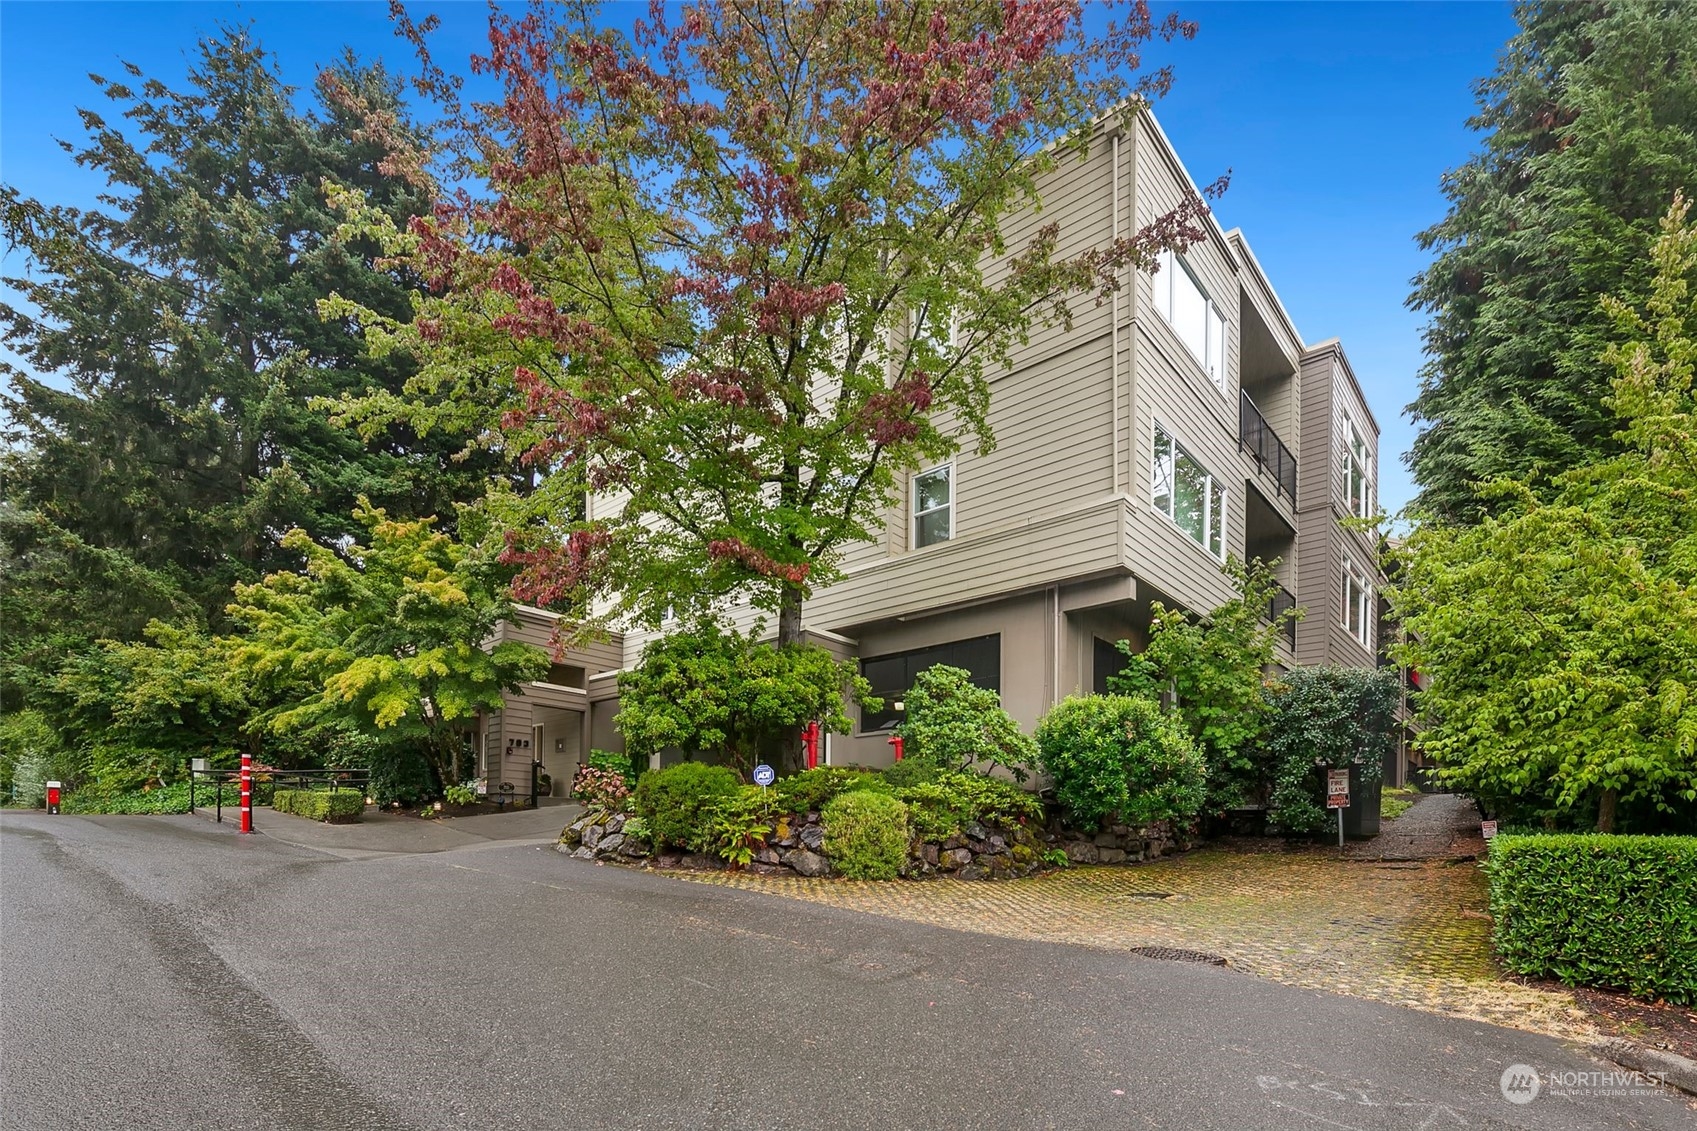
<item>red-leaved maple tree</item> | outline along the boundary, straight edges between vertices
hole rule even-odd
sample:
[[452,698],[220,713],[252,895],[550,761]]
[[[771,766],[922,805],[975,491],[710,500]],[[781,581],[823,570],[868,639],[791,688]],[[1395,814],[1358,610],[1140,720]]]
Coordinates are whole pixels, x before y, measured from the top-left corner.
[[[653,8],[630,28],[615,28],[589,4],[542,5],[491,19],[488,53],[472,65],[502,92],[499,101],[461,105],[462,84],[431,71],[450,108],[460,165],[436,210],[390,242],[431,287],[411,323],[370,324],[374,342],[416,351],[424,361],[411,401],[348,406],[349,416],[487,413],[488,443],[521,449],[537,473],[537,492],[503,502],[520,599],[575,613],[578,624],[659,624],[668,610],[687,620],[744,600],[776,616],[779,643],[800,639],[803,599],[836,576],[841,551],[879,530],[900,475],[964,447],[990,448],[988,380],[1035,325],[1067,320],[1070,301],[1101,301],[1162,250],[1200,240],[1205,203],[1195,198],[1131,235],[1063,256],[1059,224],[1031,222],[1046,175],[1083,154],[1104,115],[1131,115],[1171,84],[1167,69],[1139,73],[1140,51],[1154,38],[1191,37],[1194,26],[1146,7],[1053,1],[726,0]],[[424,48],[432,25],[397,13],[403,30]],[[423,176],[424,161],[397,161],[401,174]]]

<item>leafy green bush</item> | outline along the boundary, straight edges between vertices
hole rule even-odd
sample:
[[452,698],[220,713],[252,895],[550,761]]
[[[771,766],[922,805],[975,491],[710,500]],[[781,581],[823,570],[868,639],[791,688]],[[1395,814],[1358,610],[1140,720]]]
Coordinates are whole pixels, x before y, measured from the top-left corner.
[[823,850],[835,869],[846,877],[860,879],[895,879],[907,860],[909,837],[907,806],[887,794],[865,790],[843,793],[828,803],[822,812],[824,835]]
[[331,823],[351,823],[363,816],[365,803],[363,794],[356,790],[339,790],[330,791],[277,789],[271,803],[274,811],[292,814],[306,819]]
[[1162,711],[1154,701],[1129,695],[1069,697],[1051,710],[1038,727],[1037,740],[1042,768],[1053,777],[1055,794],[1073,822],[1083,829],[1097,828],[1105,819],[1117,814],[1127,823],[1139,824],[1160,820],[1187,820],[1195,816],[1204,802],[1206,771],[1202,755],[1176,718]]
[[909,822],[914,833],[926,841],[941,841],[962,831],[967,824],[976,823],[1005,829],[1024,824],[1041,822],[1043,815],[1042,803],[1034,795],[1011,783],[981,774],[944,772],[934,779],[898,789],[895,796],[909,806]]
[[474,783],[469,782],[458,785],[449,785],[444,790],[444,800],[449,804],[460,806],[467,806],[476,804],[479,799]]
[[[61,812],[68,814],[177,814],[189,812],[189,788],[186,782],[152,789],[110,793],[90,789],[67,792],[62,796]],[[196,786],[196,805],[210,807],[214,799],[211,786],[202,783]],[[235,807],[236,791],[226,785],[225,794],[226,809]]]
[[[628,782],[635,782],[639,776],[638,762],[627,754],[617,753],[599,749],[591,749],[584,765],[590,768],[606,771],[613,771],[623,775]],[[642,766],[646,767],[645,760]]]
[[1270,827],[1283,833],[1311,833],[1325,829],[1332,818],[1324,806],[1324,769],[1359,765],[1360,780],[1366,785],[1380,781],[1385,756],[1395,748],[1397,725],[1395,715],[1401,694],[1395,669],[1373,670],[1343,667],[1313,667],[1293,670],[1269,687],[1265,749],[1272,758],[1273,777],[1268,804]]
[[719,800],[711,810],[708,842],[706,846],[734,865],[745,866],[751,862],[755,853],[764,848],[776,824],[778,812],[773,798],[768,791],[756,786],[745,786],[736,794]]
[[646,847],[651,843],[651,832],[646,821],[636,816],[631,816],[626,819],[621,831],[628,840],[637,842]]
[[932,781],[908,786],[896,791],[895,796],[907,806],[910,829],[914,835],[927,842],[940,842],[960,833],[972,818],[962,807],[956,794],[938,782]]
[[1036,759],[1035,742],[1001,706],[999,693],[972,685],[968,671],[946,665],[936,665],[920,673],[905,700],[906,721],[898,728],[912,754],[953,770],[965,770],[979,763],[1002,767],[1022,782],[1028,775],[1026,767]]
[[645,820],[657,849],[673,846],[704,852],[713,846],[711,824],[713,810],[719,802],[738,793],[742,787],[735,773],[726,767],[693,762],[687,762],[644,774],[631,800],[633,811]]
[[887,785],[899,789],[910,786],[934,782],[947,771],[941,763],[932,759],[914,755],[909,755],[880,771]]
[[783,813],[800,813],[819,810],[834,797],[854,789],[864,789],[888,792],[888,786],[878,774],[866,770],[841,767],[822,766],[795,774],[777,781],[771,789],[776,804]]
[[1697,1005],[1697,837],[1584,835],[1499,836],[1492,840],[1487,864],[1495,945],[1507,968],[1524,975],[1555,978],[1572,985],[1615,987],[1642,998],[1660,997],[1680,1005]]

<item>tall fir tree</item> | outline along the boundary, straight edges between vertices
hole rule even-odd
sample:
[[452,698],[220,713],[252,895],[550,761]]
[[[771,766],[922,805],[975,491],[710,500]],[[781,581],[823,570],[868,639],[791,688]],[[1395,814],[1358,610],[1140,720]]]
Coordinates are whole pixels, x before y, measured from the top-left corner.
[[1423,427],[1409,457],[1424,508],[1451,520],[1473,521],[1491,508],[1475,485],[1501,476],[1548,482],[1560,472],[1616,453],[1615,421],[1603,404],[1610,387],[1598,357],[1617,335],[1600,302],[1604,294],[1638,302],[1649,292],[1648,251],[1657,236],[1657,222],[1677,188],[1697,186],[1697,5],[1651,0],[1595,0],[1582,3],[1521,3],[1516,12],[1521,30],[1509,43],[1496,73],[1477,84],[1480,111],[1470,124],[1487,133],[1482,151],[1443,179],[1451,211],[1419,240],[1436,258],[1416,279],[1410,306],[1430,314],[1420,392],[1409,411]]
[[479,498],[501,459],[457,434],[395,425],[363,435],[333,423],[318,399],[401,389],[414,367],[404,355],[370,356],[354,323],[320,317],[319,302],[335,294],[399,315],[407,314],[418,279],[384,260],[375,242],[343,237],[329,186],[348,186],[401,225],[429,206],[427,196],[390,166],[398,140],[419,147],[393,77],[348,55],[321,73],[307,100],[282,81],[271,58],[244,27],[227,27],[200,43],[185,84],[177,90],[129,65],[124,81],[92,77],[109,108],[80,111],[88,141],[66,151],[107,183],[97,205],[85,209],[32,201],[13,185],[3,188],[3,235],[26,269],[6,281],[23,301],[0,307],[0,319],[19,364],[5,363],[8,440],[0,530],[6,573],[0,604],[13,631],[6,646],[14,684],[82,639],[137,639],[149,617],[218,624],[234,584],[299,562],[280,537],[296,526],[327,543],[355,532],[352,512],[362,495],[399,517],[437,514],[451,526],[455,503]]

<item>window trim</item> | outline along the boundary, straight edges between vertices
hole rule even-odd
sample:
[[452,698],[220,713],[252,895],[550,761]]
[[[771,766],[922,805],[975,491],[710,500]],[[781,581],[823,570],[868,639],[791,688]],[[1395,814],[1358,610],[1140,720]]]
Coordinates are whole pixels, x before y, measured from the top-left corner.
[[[1342,409],[1342,476],[1346,512],[1357,518],[1370,518],[1373,512],[1374,481],[1368,465],[1368,448],[1349,410]],[[1351,486],[1351,466],[1358,466],[1361,480],[1361,494],[1359,502],[1354,496]],[[1361,450],[1358,457],[1356,450],[1357,446]]]
[[[915,472],[910,482],[909,494],[909,531],[910,549],[916,551],[928,549],[955,540],[954,514],[955,508],[955,479],[953,473],[954,463],[951,459],[928,469]],[[947,471],[948,499],[945,504],[922,511],[918,508],[919,480],[942,471]],[[939,511],[946,511],[948,516],[948,534],[943,538],[921,545],[919,541],[919,524],[921,517],[934,514]]]
[[[1224,395],[1228,392],[1226,353],[1230,322],[1223,307],[1215,301],[1181,254],[1164,248],[1159,257],[1159,267],[1153,277],[1155,308],[1181,345],[1210,383]],[[1202,299],[1204,306],[1204,323],[1203,350],[1200,356],[1193,350],[1176,323],[1173,286],[1181,270]],[[1212,373],[1210,367],[1210,334],[1213,324],[1208,318],[1209,313],[1218,319],[1220,330],[1219,353],[1219,374]]]
[[958,314],[954,311],[947,312],[948,322],[946,339],[941,341],[930,330],[930,320],[931,304],[927,303],[917,309],[909,309],[908,332],[910,341],[926,341],[944,358],[953,359],[959,347],[960,325]]
[[[1374,586],[1365,573],[1358,571],[1353,558],[1347,553],[1341,557],[1341,570],[1343,585],[1343,603],[1340,610],[1341,626],[1350,637],[1367,649],[1372,650],[1373,631],[1371,614],[1374,598]],[[1349,621],[1352,613],[1358,613],[1360,620],[1359,632],[1351,628]],[[1358,589],[1358,596],[1356,602],[1351,602],[1350,589],[1352,584]]]
[[[1150,463],[1150,491],[1151,509],[1161,515],[1191,543],[1217,561],[1227,561],[1226,521],[1230,511],[1230,490],[1204,463],[1190,452],[1173,432],[1159,417],[1153,423]],[[1203,539],[1197,540],[1186,528],[1179,524],[1173,514],[1155,504],[1156,457],[1155,435],[1164,435],[1173,450],[1174,484],[1168,498],[1176,500],[1176,463],[1180,453],[1201,471],[1207,483],[1203,521]],[[1217,518],[1220,535],[1220,545],[1217,552],[1208,544]],[[1219,496],[1219,511],[1215,510],[1215,494]]]

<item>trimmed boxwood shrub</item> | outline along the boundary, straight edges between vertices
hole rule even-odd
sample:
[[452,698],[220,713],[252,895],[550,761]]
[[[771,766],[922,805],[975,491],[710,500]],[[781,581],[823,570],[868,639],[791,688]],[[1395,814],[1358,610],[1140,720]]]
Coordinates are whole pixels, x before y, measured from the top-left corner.
[[1642,998],[1663,998],[1679,1005],[1697,1005],[1697,837],[1592,835],[1500,835],[1492,841],[1487,864],[1496,947],[1506,967],[1525,976],[1552,977],[1572,985],[1618,988]]
[[1116,815],[1130,825],[1165,820],[1189,820],[1197,814],[1205,798],[1206,769],[1203,756],[1176,718],[1145,697],[1113,695],[1069,697],[1046,714],[1036,732],[1041,767],[1053,778],[1055,796],[1079,829],[1097,829],[1106,818]]
[[784,813],[801,813],[819,810],[836,796],[856,789],[888,792],[888,786],[878,774],[860,769],[821,766],[780,779],[771,788],[775,803]]
[[342,790],[328,791],[277,789],[273,795],[272,806],[274,810],[313,820],[331,823],[351,823],[363,817],[365,802],[363,793],[357,790]]
[[906,862],[909,845],[907,806],[888,794],[864,789],[843,793],[827,804],[822,812],[824,835],[823,850],[838,873],[849,878],[886,880],[897,878]]
[[742,783],[729,767],[686,762],[643,775],[631,799],[631,810],[644,819],[656,850],[671,846],[707,852],[713,845],[713,815],[718,803],[739,793]]

